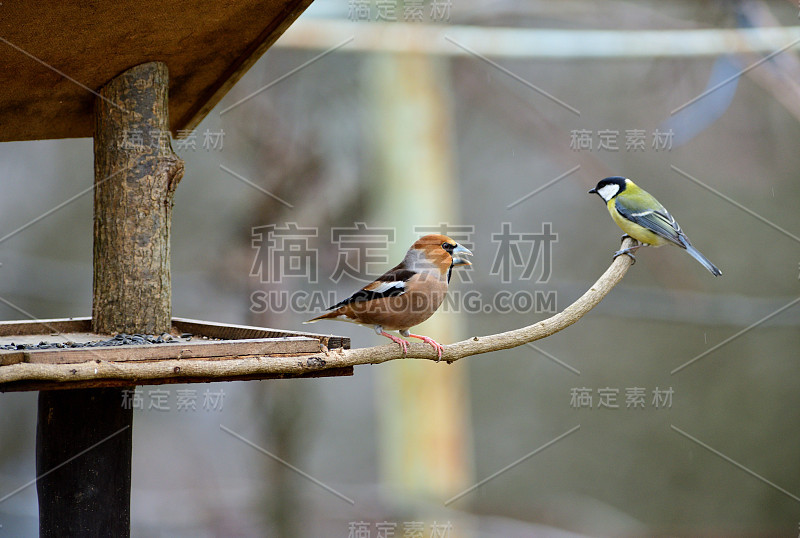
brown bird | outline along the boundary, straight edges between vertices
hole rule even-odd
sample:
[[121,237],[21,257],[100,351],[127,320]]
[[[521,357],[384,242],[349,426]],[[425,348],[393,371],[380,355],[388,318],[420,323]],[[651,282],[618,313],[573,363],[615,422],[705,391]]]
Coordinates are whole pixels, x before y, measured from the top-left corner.
[[346,299],[329,308],[329,312],[307,321],[309,323],[327,319],[351,322],[373,327],[377,334],[384,336],[399,344],[406,355],[409,342],[385,332],[398,330],[401,336],[421,339],[433,347],[441,360],[443,347],[430,337],[411,333],[409,329],[428,319],[439,307],[445,298],[453,267],[472,264],[460,256],[473,254],[449,237],[439,234],[430,234],[421,238],[412,245],[401,263]]

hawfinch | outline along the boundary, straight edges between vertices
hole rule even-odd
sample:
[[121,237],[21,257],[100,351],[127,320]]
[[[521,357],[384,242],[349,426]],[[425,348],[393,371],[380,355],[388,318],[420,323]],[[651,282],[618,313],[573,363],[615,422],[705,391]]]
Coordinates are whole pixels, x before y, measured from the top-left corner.
[[329,312],[310,320],[306,323],[327,319],[345,321],[373,327],[377,334],[387,337],[401,346],[404,355],[408,351],[408,342],[385,332],[397,330],[402,336],[417,338],[431,345],[437,352],[440,361],[443,347],[429,337],[410,333],[408,329],[428,319],[439,307],[445,298],[453,267],[472,264],[461,256],[473,254],[449,237],[439,234],[430,234],[421,238],[412,245],[401,263],[346,299],[330,307]]

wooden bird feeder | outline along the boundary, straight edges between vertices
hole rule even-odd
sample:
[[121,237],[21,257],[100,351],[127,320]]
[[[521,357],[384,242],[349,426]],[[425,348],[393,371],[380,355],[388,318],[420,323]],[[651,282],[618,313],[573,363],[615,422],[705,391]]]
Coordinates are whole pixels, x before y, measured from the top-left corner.
[[[184,170],[165,133],[180,136],[192,131],[237,81],[313,0],[241,0],[230,2],[202,2],[198,0],[170,0],[156,4],[138,1],[74,3],[49,0],[4,5],[0,44],[2,68],[9,75],[0,86],[0,142],[93,136],[94,140],[94,206],[93,305],[91,318],[0,322],[0,346],[14,343],[16,348],[0,350],[0,391],[39,390],[36,460],[40,536],[130,536],[132,409],[122,406],[122,391],[143,384],[183,383],[352,374],[352,368],[330,368],[318,355],[324,350],[350,347],[346,338],[173,318],[171,310],[170,236],[173,196]],[[171,334],[172,342],[124,346],[25,348],[25,344],[103,341],[117,333]],[[289,361],[296,367],[287,376],[260,370],[269,361]],[[141,133],[136,144],[128,144],[128,132]],[[298,360],[305,371],[297,373]]]
[[[19,364],[42,365],[43,368],[29,369],[18,374],[0,376],[0,392],[109,387],[127,387],[133,385],[204,383],[220,381],[277,379],[291,377],[319,377],[353,375],[353,367],[327,368],[319,355],[324,351],[350,348],[349,338],[178,318],[173,318],[168,343],[153,343],[70,347],[72,343],[82,344],[110,340],[111,336],[92,332],[92,317],[62,319],[0,322],[0,348],[14,346],[18,349],[0,349],[0,368]],[[300,374],[260,373],[256,365],[278,358],[290,358],[308,365],[308,372]],[[97,375],[86,378],[75,365],[97,370]],[[30,348],[46,341],[53,346],[44,349]],[[241,368],[229,368],[231,362],[244,363]],[[42,379],[44,372],[53,379]],[[115,373],[114,377],[108,377],[109,372]]]

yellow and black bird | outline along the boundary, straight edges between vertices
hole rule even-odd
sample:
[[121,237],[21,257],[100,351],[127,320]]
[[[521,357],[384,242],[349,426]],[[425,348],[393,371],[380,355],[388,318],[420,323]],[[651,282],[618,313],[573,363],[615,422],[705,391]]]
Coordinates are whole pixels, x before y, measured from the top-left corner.
[[606,203],[609,212],[616,223],[626,234],[642,244],[615,252],[615,257],[624,254],[630,255],[640,247],[651,245],[657,247],[667,244],[673,244],[684,249],[716,277],[723,273],[692,245],[672,215],[651,195],[627,178],[616,176],[603,179],[588,193],[597,193]]

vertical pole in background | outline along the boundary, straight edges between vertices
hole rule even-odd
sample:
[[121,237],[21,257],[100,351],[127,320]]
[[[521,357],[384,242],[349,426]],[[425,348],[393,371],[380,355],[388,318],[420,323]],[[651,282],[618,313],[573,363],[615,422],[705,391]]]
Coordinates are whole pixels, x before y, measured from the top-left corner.
[[[169,137],[168,104],[169,77],[165,63],[152,62],[133,67],[114,78],[101,89],[95,105],[94,155],[95,159],[93,318],[93,331],[105,334],[119,332],[160,334],[171,329],[170,228],[174,191],[183,174],[183,163],[172,150]],[[132,434],[133,409],[123,407],[123,389],[116,388],[41,391],[39,395],[36,460],[41,536],[129,536]]]
[[[448,67],[446,60],[414,55],[377,55],[367,63],[365,82],[370,91],[377,159],[371,203],[377,210],[378,225],[397,228],[397,250],[391,254],[393,260],[400,259],[410,244],[422,234],[414,234],[414,226],[435,226],[442,222],[460,226],[458,189],[453,170]],[[382,366],[376,373],[379,377],[382,471],[384,480],[401,495],[425,497],[438,504],[472,484],[472,439],[469,415],[470,410],[466,361],[450,365],[421,361],[395,361]],[[441,343],[451,343],[463,336],[458,315],[439,312],[413,331],[433,337]],[[454,274],[451,290],[465,287]],[[463,527],[451,536],[469,534]]]

